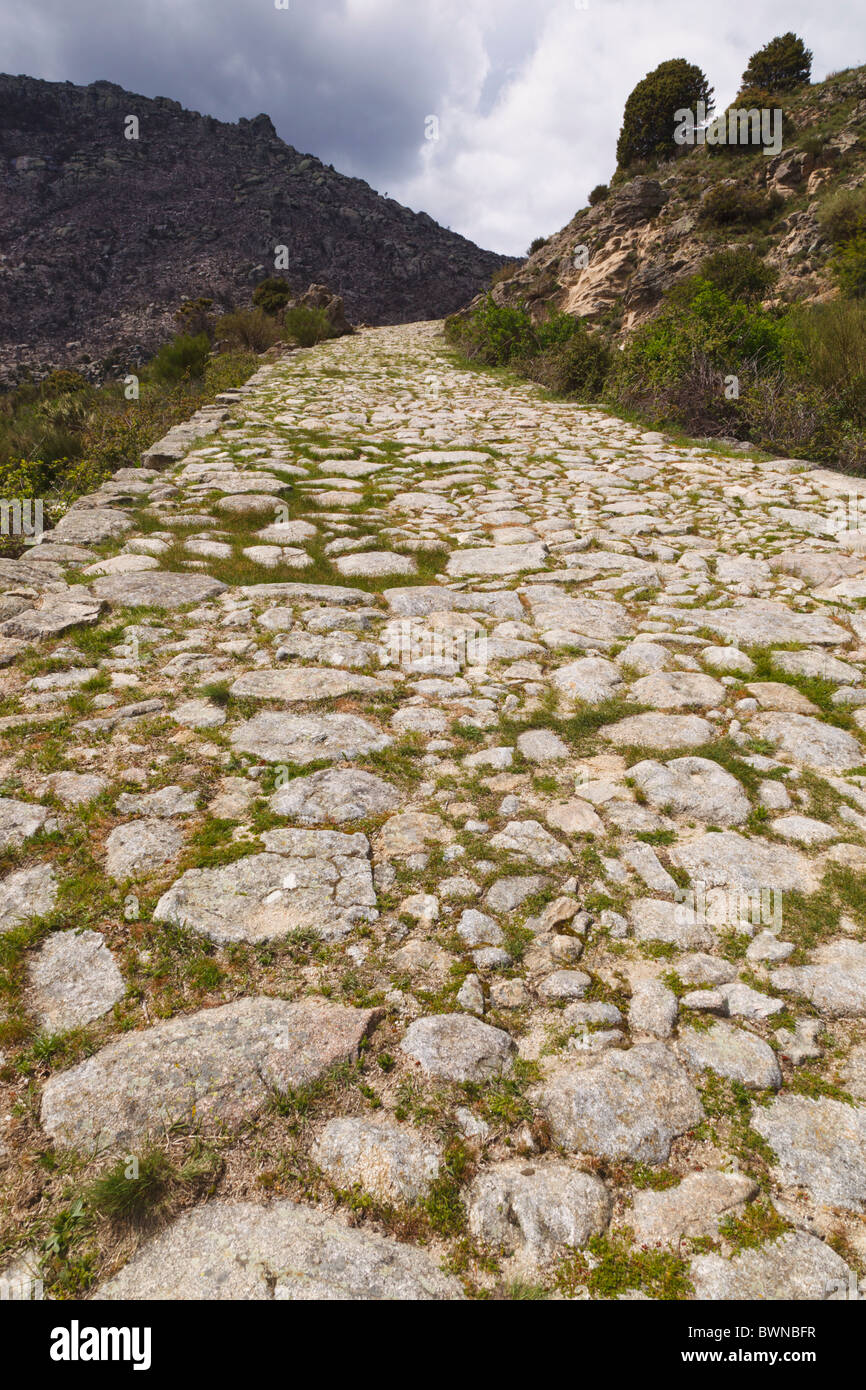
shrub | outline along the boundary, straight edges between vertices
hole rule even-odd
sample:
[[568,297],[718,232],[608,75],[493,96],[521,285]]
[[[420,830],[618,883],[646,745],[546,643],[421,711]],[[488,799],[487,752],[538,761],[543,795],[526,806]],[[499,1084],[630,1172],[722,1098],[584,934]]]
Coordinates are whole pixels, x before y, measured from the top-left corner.
[[723,184],[712,188],[703,201],[700,214],[702,220],[718,226],[731,226],[735,225],[754,226],[768,219],[783,205],[782,196],[774,192],[764,196],[759,191],[729,184]]
[[205,332],[210,338],[213,328],[213,322],[210,311],[213,307],[213,299],[201,296],[191,300],[184,300],[175,315],[176,320],[182,333],[195,336]]
[[495,271],[491,278],[491,288],[513,277],[522,267],[520,262],[512,261],[504,264]]
[[194,336],[180,335],[171,342],[163,345],[150,364],[149,373],[155,380],[165,382],[179,381],[191,377],[201,377],[210,352],[210,341],[205,333]]
[[275,276],[267,278],[259,283],[253,292],[252,299],[253,305],[272,315],[276,315],[288,304],[292,293],[290,285],[284,278]]
[[544,247],[547,243],[547,238],[540,236],[532,240],[528,250],[528,256],[531,256]]
[[831,263],[842,294],[849,299],[859,299],[866,296],[866,232],[860,232],[857,236],[837,249]]
[[531,319],[525,308],[497,304],[489,294],[470,317],[456,322],[449,330],[449,334],[467,358],[494,366],[505,366],[513,357],[533,354],[537,349],[536,338]]
[[577,329],[566,339],[551,344],[535,355],[520,361],[521,370],[530,378],[558,394],[577,395],[586,400],[597,400],[601,396],[610,366],[612,354],[609,346],[600,334],[588,332],[578,320]]
[[773,92],[790,91],[809,83],[811,75],[812,52],[806,49],[804,42],[791,31],[784,35],[775,37],[761,49],[752,55],[742,78],[744,88],[754,87],[765,88]]
[[866,230],[866,185],[853,189],[842,189],[826,200],[819,210],[818,218],[822,233],[836,246],[853,239]]
[[274,318],[265,312],[260,306],[254,309],[238,310],[225,315],[219,320],[215,331],[218,339],[232,347],[250,350],[259,353],[264,351],[281,338],[281,331]]
[[299,306],[286,311],[284,318],[285,329],[287,337],[295,339],[301,346],[308,347],[334,336],[333,327],[324,309]]
[[599,184],[593,188],[588,197],[589,206],[593,207],[603,201],[609,196],[610,190],[609,186],[605,184]]
[[638,161],[662,158],[678,151],[674,137],[676,112],[682,109],[694,110],[699,100],[704,103],[708,115],[713,107],[713,93],[703,72],[696,66],[683,59],[675,59],[661,64],[635,87],[627,101],[617,147],[617,161],[621,169]]
[[779,272],[768,264],[756,253],[748,248],[725,249],[712,254],[703,261],[698,275],[726,294],[731,300],[749,302],[762,300],[778,279]]
[[866,427],[866,304],[861,300],[835,300],[828,303],[792,308],[785,321],[785,360],[790,374],[816,387],[826,399],[837,402],[841,413],[858,427]]

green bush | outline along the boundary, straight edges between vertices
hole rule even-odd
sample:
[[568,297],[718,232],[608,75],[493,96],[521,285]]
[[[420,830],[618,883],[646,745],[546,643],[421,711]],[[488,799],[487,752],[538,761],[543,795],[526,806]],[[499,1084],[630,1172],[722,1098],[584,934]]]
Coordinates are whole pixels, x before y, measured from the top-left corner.
[[494,272],[491,278],[490,284],[491,288],[513,277],[522,267],[521,263],[517,261],[511,261],[505,263]]
[[295,339],[301,346],[308,347],[334,336],[334,329],[324,309],[299,306],[286,311],[284,319],[286,337]]
[[755,226],[767,220],[782,206],[783,200],[778,193],[763,194],[758,191],[737,185],[723,184],[713,188],[702,201],[700,216],[702,220],[717,226]]
[[836,246],[840,245],[855,238],[866,230],[866,185],[853,189],[842,189],[825,201],[819,210],[818,217],[820,227],[825,237]]
[[713,108],[713,93],[703,72],[696,66],[683,59],[675,59],[661,64],[638,84],[628,98],[617,146],[617,159],[620,170],[639,161],[663,158],[679,150],[674,137],[677,111],[684,109],[695,111],[698,102],[703,101],[708,116]]
[[861,300],[834,300],[825,304],[799,305],[792,308],[785,319],[785,361],[789,374],[815,387],[826,400],[837,403],[841,415],[858,427],[866,427],[866,304]]
[[291,287],[284,278],[275,276],[266,278],[257,285],[252,296],[253,305],[272,315],[279,313],[288,303],[292,294]]
[[612,351],[601,334],[588,332],[578,321],[577,328],[567,339],[552,343],[536,354],[524,360],[519,359],[517,364],[525,375],[557,394],[579,396],[585,400],[597,400],[601,396],[610,367]]
[[259,353],[265,351],[282,337],[282,332],[275,319],[258,306],[254,309],[238,310],[225,315],[219,320],[215,331],[218,340],[227,343],[232,347],[246,349]]
[[547,238],[540,236],[533,239],[528,249],[528,256],[531,256],[544,247],[547,243]]
[[790,91],[807,84],[811,76],[812,52],[806,49],[804,42],[791,31],[784,35],[775,37],[761,49],[752,55],[742,79],[743,88],[765,88],[772,92]]
[[492,366],[505,366],[513,357],[530,356],[537,350],[537,343],[531,319],[525,308],[498,304],[488,295],[469,318],[449,321],[449,334],[467,358]]
[[605,184],[599,184],[593,188],[588,197],[589,206],[593,207],[608,198],[610,191],[609,186]]
[[203,333],[195,336],[181,335],[163,346],[149,364],[149,373],[153,379],[162,382],[176,382],[188,378],[201,376],[211,350],[209,337]]
[[731,300],[749,302],[763,300],[778,279],[779,272],[768,264],[756,253],[749,248],[725,249],[712,254],[703,261],[698,272],[699,276],[727,295]]
[[842,294],[849,299],[860,299],[866,296],[866,232],[862,232],[837,249],[831,263]]

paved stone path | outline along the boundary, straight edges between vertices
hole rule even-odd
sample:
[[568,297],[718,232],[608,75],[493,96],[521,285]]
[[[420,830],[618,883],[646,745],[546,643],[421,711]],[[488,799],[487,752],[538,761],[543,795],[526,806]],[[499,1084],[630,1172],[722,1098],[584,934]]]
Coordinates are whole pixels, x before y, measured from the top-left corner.
[[[0,933],[31,931],[4,1018],[26,1022],[5,1046],[0,1160],[12,1181],[3,1242],[23,1268],[40,1250],[15,1248],[19,1177],[36,1148],[76,1149],[86,1174],[159,1141],[183,1158],[196,1142],[214,1146],[221,1164],[215,1199],[183,1198],[155,1237],[101,1242],[94,1257],[100,1297],[455,1297],[519,1280],[586,1297],[604,1240],[632,1270],[644,1245],[665,1250],[686,1297],[840,1297],[866,1261],[866,524],[866,484],[799,463],[723,456],[450,364],[435,324],[368,331],[285,358],[147,451],[148,468],[122,470],[18,560],[0,562],[0,865]],[[30,1051],[36,1033],[61,1044]]]

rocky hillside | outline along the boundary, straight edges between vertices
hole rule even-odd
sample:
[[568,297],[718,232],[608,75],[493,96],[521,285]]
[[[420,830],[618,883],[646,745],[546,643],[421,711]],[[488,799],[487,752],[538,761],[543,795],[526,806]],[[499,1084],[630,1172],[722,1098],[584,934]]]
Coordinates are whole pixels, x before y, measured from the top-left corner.
[[[443,316],[475,294],[504,260],[375,191],[281,141],[266,114],[231,125],[186,109],[166,98],[147,99],[106,81],[79,86],[0,74],[0,380],[27,367],[111,359],[122,365],[148,354],[174,330],[173,313],[182,299],[206,294],[227,308],[247,303],[254,283],[274,271],[274,246],[289,247],[288,279],[303,289],[312,281],[324,282],[343,297],[349,318],[381,325]],[[126,139],[127,117],[138,117],[138,139]]]
[[[785,143],[777,156],[712,149],[707,146],[686,147],[680,156],[629,178],[614,179],[608,196],[592,207],[582,208],[562,231],[548,239],[512,277],[498,284],[494,297],[500,304],[526,304],[536,319],[553,307],[627,333],[653,314],[667,288],[694,273],[708,253],[724,247],[752,245],[781,273],[775,291],[784,300],[822,300],[834,293],[827,263],[833,247],[822,235],[818,217],[822,203],[839,189],[858,186],[866,180],[866,67],[848,70],[785,98]],[[757,226],[720,225],[707,215],[706,197],[720,185],[769,197],[769,216]],[[584,246],[588,255],[574,254]]]

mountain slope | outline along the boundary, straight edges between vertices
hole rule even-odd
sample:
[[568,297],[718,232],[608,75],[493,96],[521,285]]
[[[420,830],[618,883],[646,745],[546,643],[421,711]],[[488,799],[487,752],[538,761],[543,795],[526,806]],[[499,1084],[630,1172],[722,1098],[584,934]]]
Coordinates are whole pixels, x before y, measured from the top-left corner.
[[[782,300],[819,301],[835,293],[828,260],[834,248],[822,233],[820,207],[836,190],[860,186],[866,179],[866,68],[860,67],[836,75],[781,99],[786,118],[784,147],[776,157],[697,146],[658,166],[629,171],[613,182],[608,196],[594,206],[581,209],[563,230],[547,239],[515,274],[497,285],[493,297],[499,304],[526,304],[535,319],[552,309],[563,310],[616,331],[628,332],[654,314],[666,289],[693,273],[707,254],[722,247],[752,245],[780,272],[776,292]],[[769,216],[755,227],[736,223],[720,224],[708,216],[707,196],[721,185],[738,192],[769,197]],[[574,255],[578,247],[586,247],[586,256]]]
[[[480,289],[505,259],[439,226],[425,213],[415,213],[280,140],[266,114],[230,125],[185,109],[167,98],[147,99],[106,81],[84,87],[0,74],[0,376],[17,367],[110,357],[122,365],[150,352],[173,331],[173,312],[183,298],[209,295],[226,308],[248,303],[254,283],[274,271],[274,247],[288,247],[287,279],[303,290],[311,281],[325,282],[344,298],[349,319],[381,324],[436,318],[453,311]],[[126,139],[126,118],[138,117],[139,139]]]

